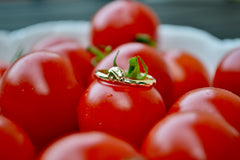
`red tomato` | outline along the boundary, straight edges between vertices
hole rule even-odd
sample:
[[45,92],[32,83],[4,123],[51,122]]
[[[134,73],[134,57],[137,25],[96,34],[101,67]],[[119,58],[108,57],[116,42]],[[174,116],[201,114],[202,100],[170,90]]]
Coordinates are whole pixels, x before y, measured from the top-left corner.
[[[159,91],[164,101],[167,100],[171,93],[173,85],[171,75],[167,67],[167,65],[161,55],[153,48],[144,44],[134,42],[132,43],[127,43],[122,45],[118,47],[114,50],[99,63],[95,68],[95,70],[102,69],[107,69],[111,67],[116,53],[119,51],[119,54],[117,58],[118,63],[117,61],[118,66],[124,70],[127,70],[129,66],[128,61],[131,57],[140,56],[144,61],[148,67],[149,73],[149,75],[153,76],[156,80],[156,84],[155,88]],[[141,72],[144,72],[142,67],[140,68]]]
[[10,65],[6,62],[1,61],[0,64],[0,78],[1,78],[9,66]]
[[79,45],[79,43],[73,38],[68,37],[66,36],[52,35],[50,36],[44,37],[38,41],[32,46],[31,51],[36,51],[43,50],[59,45],[66,43],[71,43],[71,42],[75,43]]
[[104,131],[108,133],[112,134],[118,137],[122,138],[137,147],[141,145],[143,139],[152,126],[166,114],[166,109],[163,101],[158,91],[153,87],[143,87],[128,85],[121,85],[116,82],[107,82],[97,79],[91,84],[85,92],[80,101],[78,108],[78,114],[79,126],[80,130],[84,131],[95,130]]
[[97,132],[88,132],[86,133],[77,133],[66,136],[56,141],[46,148],[44,152],[40,155],[39,160],[65,160],[69,159],[74,160],[113,160],[136,159],[143,160],[139,153],[129,144],[124,141],[117,138],[109,135],[105,133]]
[[205,67],[200,60],[196,57],[187,52],[178,50],[171,50],[163,52],[163,56],[169,68],[172,75],[174,85],[172,93],[170,96],[169,100],[170,104],[166,105],[169,107],[182,95],[188,91],[198,88],[207,87],[210,85],[209,82],[209,77],[207,69]]
[[37,147],[42,146],[61,135],[78,129],[76,108],[80,97],[83,91],[82,85],[78,83],[73,73],[71,66],[66,59],[56,54],[45,51],[40,52],[35,52],[24,56],[17,60],[6,72],[2,78],[0,83],[0,104],[2,111],[2,113],[17,123],[23,128]]
[[240,47],[237,48],[227,53],[225,57],[223,57],[216,70],[215,75],[213,81],[213,86],[229,90],[240,96],[240,84],[239,86],[240,78]]
[[211,114],[200,112],[186,112],[184,113],[177,113],[167,116],[162,120],[154,126],[154,128],[150,131],[145,140],[142,148],[142,152],[148,160],[157,160],[161,159],[165,160],[191,160],[195,159],[200,160],[204,159],[211,160],[235,160],[240,158],[240,154],[239,150],[240,146],[240,140],[239,133],[223,119],[216,116],[212,116]]
[[185,94],[177,101],[173,104],[168,113],[180,112],[191,111],[197,111],[208,112],[212,114],[217,115],[223,118],[240,132],[240,121],[239,117],[240,115],[240,97],[236,95],[231,92],[224,89],[209,87],[205,87],[207,88],[204,88],[193,90]]
[[34,149],[32,144],[30,140],[23,130],[14,123],[2,115],[0,115],[0,159],[3,160],[16,160],[14,159],[21,160],[33,160],[34,158]]
[[91,63],[91,57],[89,53],[82,47],[76,39],[60,36],[50,36],[44,38],[40,40],[32,47],[32,51],[40,51],[45,50],[57,53],[62,56],[68,59],[70,62],[74,70],[75,75],[78,81],[79,81],[84,84],[85,88],[87,87],[87,83],[89,76],[91,73],[93,69],[93,67]]
[[105,46],[109,45],[115,48],[120,45],[125,43],[130,42],[136,41],[136,36],[139,34],[144,34],[150,37],[151,40],[157,41],[158,37],[158,31],[159,19],[152,9],[142,3],[136,1],[130,0],[119,0],[108,3],[96,12],[94,16],[91,21],[90,38],[92,44],[96,46],[101,45],[105,45]]

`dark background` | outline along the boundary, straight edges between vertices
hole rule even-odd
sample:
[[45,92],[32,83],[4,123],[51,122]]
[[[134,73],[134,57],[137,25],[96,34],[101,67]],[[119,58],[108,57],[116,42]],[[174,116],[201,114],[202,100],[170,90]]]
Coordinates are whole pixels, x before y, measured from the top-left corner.
[[[236,38],[240,38],[240,2],[230,2],[226,0],[138,0],[150,6],[159,16],[163,24],[169,24],[193,26],[194,27],[205,30],[221,39]],[[47,21],[66,20],[90,20],[94,13],[102,6],[111,0],[17,0],[10,0],[6,1],[0,0],[0,30],[6,30],[10,31],[22,28],[34,24]]]

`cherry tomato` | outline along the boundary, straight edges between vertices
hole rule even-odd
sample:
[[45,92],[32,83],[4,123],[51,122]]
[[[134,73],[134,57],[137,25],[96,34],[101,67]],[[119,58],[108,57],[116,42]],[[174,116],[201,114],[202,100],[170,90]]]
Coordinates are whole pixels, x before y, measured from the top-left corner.
[[77,40],[72,38],[60,36],[50,36],[39,40],[32,48],[31,51],[40,51],[45,50],[57,53],[62,56],[69,60],[74,70],[75,75],[78,81],[82,81],[80,82],[83,83],[85,88],[87,87],[87,82],[91,73],[93,69],[93,65],[91,63],[91,58],[92,58],[88,52],[81,46]]
[[0,104],[2,111],[2,113],[17,123],[22,128],[23,128],[37,147],[41,147],[57,137],[69,132],[78,130],[76,108],[80,97],[83,91],[83,86],[77,82],[70,64],[66,59],[56,54],[46,51],[42,51],[40,52],[35,52],[27,54],[16,61],[6,72],[3,76],[0,83]]
[[60,45],[66,43],[71,43],[71,42],[75,43],[79,45],[79,43],[73,38],[71,38],[66,36],[54,35],[50,35],[52,36],[48,36],[44,37],[36,42],[32,47],[31,50],[32,51],[46,50],[52,47]]
[[[129,66],[128,61],[131,57],[140,56],[144,61],[148,67],[149,73],[149,75],[153,76],[156,80],[156,84],[155,87],[160,93],[164,101],[168,99],[171,93],[173,85],[171,74],[168,69],[167,65],[162,57],[158,52],[158,51],[151,47],[147,45],[140,43],[133,42],[131,43],[127,43],[122,45],[118,47],[114,50],[99,63],[95,68],[95,70],[100,69],[104,69],[112,67],[112,63],[116,54],[119,50],[119,54],[117,58],[119,67],[125,70],[127,70]],[[143,72],[143,66],[139,69]]]
[[188,52],[184,51],[176,50],[169,50],[163,52],[163,56],[169,68],[172,75],[174,85],[173,90],[170,96],[169,100],[170,104],[166,105],[169,107],[182,95],[188,91],[198,88],[206,87],[210,86],[209,81],[209,77],[207,69],[199,59]]
[[68,159],[75,160],[114,160],[133,159],[144,160],[140,155],[131,145],[126,142],[122,140],[102,132],[87,132],[85,133],[75,133],[64,137],[56,141],[46,148],[44,152],[40,155],[39,160],[64,160]]
[[157,16],[151,8],[142,3],[136,1],[130,0],[116,0],[118,1],[113,1],[107,4],[97,11],[93,17],[91,21],[90,38],[91,43],[96,46],[103,45],[107,46],[108,44],[114,48],[124,43],[136,41],[136,36],[140,34],[145,36],[154,41],[157,41],[158,37],[158,26],[160,22],[159,18]]
[[223,118],[240,132],[240,121],[239,117],[240,113],[240,97],[231,92],[224,89],[209,87],[205,87],[207,88],[204,88],[193,90],[185,94],[177,101],[173,104],[168,113],[170,114],[176,112],[195,111],[208,112],[215,115],[219,116]]
[[5,160],[12,160],[16,159],[21,160],[33,160],[35,155],[34,150],[34,148],[30,140],[23,130],[17,125],[13,122],[8,119],[2,115],[0,115],[0,159]]
[[[122,76],[124,71],[117,69],[117,71],[115,67],[109,69],[107,79],[101,78],[106,74],[102,73],[98,76],[97,76],[96,80],[92,82],[81,99],[78,108],[79,128],[83,131],[96,130],[103,131],[118,137],[122,138],[130,143],[136,147],[140,147],[143,139],[152,126],[159,120],[164,117],[166,113],[166,109],[163,101],[161,96],[157,90],[150,84],[145,86],[144,82],[148,82],[151,80],[149,79],[141,81],[129,79],[125,80],[126,76]],[[117,74],[116,78],[113,77]]]
[[213,86],[229,90],[240,96],[240,84],[239,86],[240,78],[240,47],[237,48],[227,53],[225,57],[223,57],[216,70],[215,75],[213,81]]
[[156,124],[152,130],[150,131],[145,140],[142,149],[142,154],[145,155],[148,160],[155,160],[159,159],[168,160],[191,160],[195,159],[200,160],[204,159],[211,160],[235,160],[240,158],[240,151],[239,153],[240,141],[239,133],[230,125],[226,121],[221,118],[216,116],[212,116],[211,114],[202,112],[186,112],[184,113],[177,113],[167,116]]
[[0,64],[0,78],[1,78],[9,66],[10,65],[6,62],[1,61]]

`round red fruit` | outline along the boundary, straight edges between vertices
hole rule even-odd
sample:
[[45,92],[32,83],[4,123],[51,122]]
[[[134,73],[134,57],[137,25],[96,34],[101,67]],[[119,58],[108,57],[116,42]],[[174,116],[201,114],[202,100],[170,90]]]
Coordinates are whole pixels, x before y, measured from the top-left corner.
[[142,3],[132,0],[118,0],[109,3],[104,6],[99,10],[95,14],[91,21],[91,28],[90,32],[91,40],[92,45],[99,46],[103,45],[107,46],[109,45],[115,48],[120,45],[129,42],[134,42],[139,35],[154,41],[157,42],[158,38],[158,31],[159,19],[152,9],[146,5]]
[[240,47],[236,48],[237,49],[232,50],[225,55],[220,62],[216,70],[215,75],[213,81],[213,86],[229,90],[240,96],[240,84],[239,86],[240,78]]
[[[116,66],[112,67],[108,70],[99,70],[95,73],[96,77],[96,80],[92,82],[81,99],[78,108],[79,128],[84,131],[95,130],[103,131],[124,139],[136,147],[140,147],[143,139],[153,125],[159,120],[165,116],[166,110],[164,103],[160,94],[153,86],[155,81],[150,75],[143,74],[134,71],[139,69],[137,57],[133,57],[129,62],[131,62],[129,67],[128,74],[125,75],[125,71]],[[131,76],[136,76],[136,78],[129,77]],[[137,66],[132,65],[137,63]],[[131,67],[136,67],[135,70]]]
[[66,59],[54,53],[46,51],[40,51],[27,54],[16,61],[15,61],[2,77],[0,87],[0,105],[3,114],[17,123],[20,127],[24,129],[36,146],[41,147],[57,137],[61,135],[78,129],[76,108],[80,97],[83,91],[83,86],[77,82],[70,64]]
[[79,82],[79,83],[83,83],[85,88],[87,87],[87,82],[91,73],[93,69],[93,64],[92,66],[91,61],[92,57],[87,51],[76,39],[68,37],[60,36],[50,36],[42,39],[41,39],[35,43],[31,50],[32,52],[37,51],[47,51],[54,52],[62,56],[68,60],[69,60],[71,64],[76,77]]
[[[118,60],[118,66],[124,70],[128,70],[129,64],[128,65],[128,60],[132,57],[139,56],[143,59],[147,66],[149,71],[148,74],[152,76],[156,79],[156,83],[155,88],[158,90],[162,97],[164,101],[168,99],[171,94],[173,85],[171,74],[164,59],[163,58],[156,49],[153,48],[147,45],[141,43],[131,42],[133,43],[128,43],[121,45],[114,50],[107,56],[96,66],[95,70],[112,67],[112,63],[116,54],[119,50],[119,54],[117,58]],[[144,73],[144,68],[140,65],[140,71]]]
[[172,76],[173,82],[174,84],[172,93],[170,96],[168,101],[170,104],[166,105],[169,107],[182,95],[187,92],[194,89],[210,86],[209,81],[209,75],[207,70],[203,63],[196,57],[188,52],[184,51],[176,50],[169,50],[163,52],[163,58],[165,59],[166,63],[168,66]]
[[240,113],[240,97],[237,95],[227,90],[218,88],[211,87],[208,87],[204,88],[193,90],[185,94],[177,101],[173,104],[168,113],[170,114],[176,112],[185,112],[189,111],[200,112],[206,112],[219,116],[223,118],[240,132],[240,121],[239,117]]
[[68,159],[75,160],[126,160],[134,159],[143,160],[141,156],[131,145],[126,142],[122,140],[102,132],[87,132],[83,133],[75,133],[61,138],[53,143],[45,149],[38,159],[41,160],[64,160]]
[[142,154],[145,155],[148,160],[155,160],[159,159],[170,160],[201,160],[205,159],[212,160],[227,160],[225,159],[232,160],[239,159],[240,157],[239,146],[240,148],[240,140],[239,133],[230,125],[226,121],[221,118],[212,115],[208,113],[198,112],[187,112],[183,113],[177,113],[167,116],[155,125],[153,129],[149,133],[146,138],[142,147]]
[[12,160],[16,159],[21,160],[33,160],[35,155],[34,150],[34,148],[29,138],[26,134],[19,126],[2,115],[0,115],[0,159],[5,160]]

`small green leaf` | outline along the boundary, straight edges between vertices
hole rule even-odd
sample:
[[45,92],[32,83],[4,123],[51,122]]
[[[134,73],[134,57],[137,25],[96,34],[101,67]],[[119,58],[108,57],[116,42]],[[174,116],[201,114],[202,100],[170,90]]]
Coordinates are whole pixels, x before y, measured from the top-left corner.
[[101,50],[94,46],[90,46],[86,49],[95,56],[92,60],[92,65],[95,66],[96,66],[96,64],[102,60],[108,53],[109,55],[110,50],[111,52],[111,47],[109,46],[105,47],[104,52],[105,50],[105,53],[101,51]]
[[[127,75],[128,78],[139,80],[142,80],[146,78],[148,74],[148,69],[146,65],[140,56],[136,57],[133,57],[129,59],[129,67]],[[140,60],[144,68],[145,73],[144,74],[143,76],[140,71],[139,63],[138,59]]]
[[144,68],[145,73],[144,73],[143,77],[142,75],[140,75],[139,80],[141,79],[145,79],[147,77],[148,73],[148,68],[146,64],[144,62],[140,56],[137,57],[140,59],[140,60]]
[[140,72],[139,65],[137,57],[133,57],[129,59],[129,67],[127,75],[128,78],[137,79],[138,75]]
[[18,49],[17,51],[13,56],[10,61],[11,64],[15,62],[17,60],[22,56],[24,52],[23,49]]
[[105,47],[104,48],[105,54],[107,55],[112,51],[112,47],[109,45]]
[[156,46],[156,42],[153,40],[152,40],[150,36],[146,34],[137,34],[136,37],[136,42],[140,42],[148,45],[155,48]]
[[114,58],[113,65],[114,67],[118,67],[117,66],[116,60],[119,53],[119,52],[118,50]]

